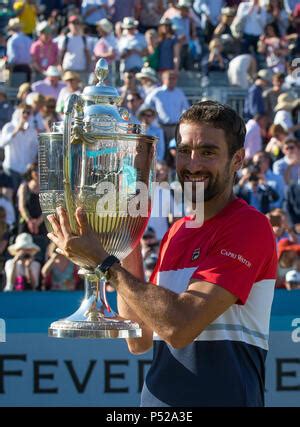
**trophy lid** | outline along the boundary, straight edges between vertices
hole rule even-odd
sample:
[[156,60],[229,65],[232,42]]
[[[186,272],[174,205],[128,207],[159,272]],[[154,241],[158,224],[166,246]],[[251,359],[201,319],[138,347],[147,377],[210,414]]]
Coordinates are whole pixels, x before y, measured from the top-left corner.
[[83,91],[83,98],[87,101],[91,101],[94,103],[110,103],[117,104],[120,100],[120,96],[116,88],[106,85],[104,82],[107,77],[109,73],[108,63],[104,58],[100,58],[96,64],[95,69],[95,74],[99,81],[96,85],[92,86],[87,86]]

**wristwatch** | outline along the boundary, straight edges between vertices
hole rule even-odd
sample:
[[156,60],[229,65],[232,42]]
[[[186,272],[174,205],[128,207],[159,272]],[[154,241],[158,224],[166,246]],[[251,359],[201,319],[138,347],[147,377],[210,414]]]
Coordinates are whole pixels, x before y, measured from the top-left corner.
[[101,278],[104,276],[108,277],[109,269],[116,263],[120,263],[120,260],[116,257],[113,255],[109,255],[109,256],[105,258],[103,262],[97,266],[96,267],[94,271],[96,275],[100,278]]

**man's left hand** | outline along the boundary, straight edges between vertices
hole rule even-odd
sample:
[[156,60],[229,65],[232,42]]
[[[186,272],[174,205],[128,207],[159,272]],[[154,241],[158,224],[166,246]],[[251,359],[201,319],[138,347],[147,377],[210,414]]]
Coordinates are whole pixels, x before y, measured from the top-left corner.
[[52,233],[48,233],[48,238],[54,242],[58,248],[59,252],[81,267],[90,268],[94,268],[104,260],[108,255],[101,244],[99,236],[92,230],[88,223],[87,216],[82,208],[77,208],[75,215],[78,227],[79,234],[77,235],[72,232],[67,213],[61,206],[57,210],[57,216],[51,214],[47,217],[52,227],[53,231]]

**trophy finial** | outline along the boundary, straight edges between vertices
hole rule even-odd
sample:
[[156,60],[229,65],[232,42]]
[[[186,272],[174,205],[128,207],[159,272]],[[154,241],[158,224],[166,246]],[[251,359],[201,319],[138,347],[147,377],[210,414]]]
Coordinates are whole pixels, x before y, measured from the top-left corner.
[[102,85],[107,77],[109,72],[108,65],[107,61],[103,58],[100,58],[97,62],[95,68],[95,74],[99,81],[97,85]]

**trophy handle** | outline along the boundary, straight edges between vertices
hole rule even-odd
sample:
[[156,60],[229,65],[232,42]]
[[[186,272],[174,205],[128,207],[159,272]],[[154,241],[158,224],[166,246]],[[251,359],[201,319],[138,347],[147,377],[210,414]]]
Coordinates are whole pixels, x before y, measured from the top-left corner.
[[[69,217],[71,228],[74,233],[78,233],[75,217],[75,205],[72,192],[71,183],[72,158],[71,155],[71,144],[74,142],[80,143],[80,136],[83,132],[83,113],[84,101],[78,94],[72,94],[68,99],[65,106],[64,113],[65,115],[64,120],[63,143],[63,150],[64,154],[63,163],[64,190],[66,207]],[[74,124],[73,129],[71,128],[73,119],[74,119]]]

